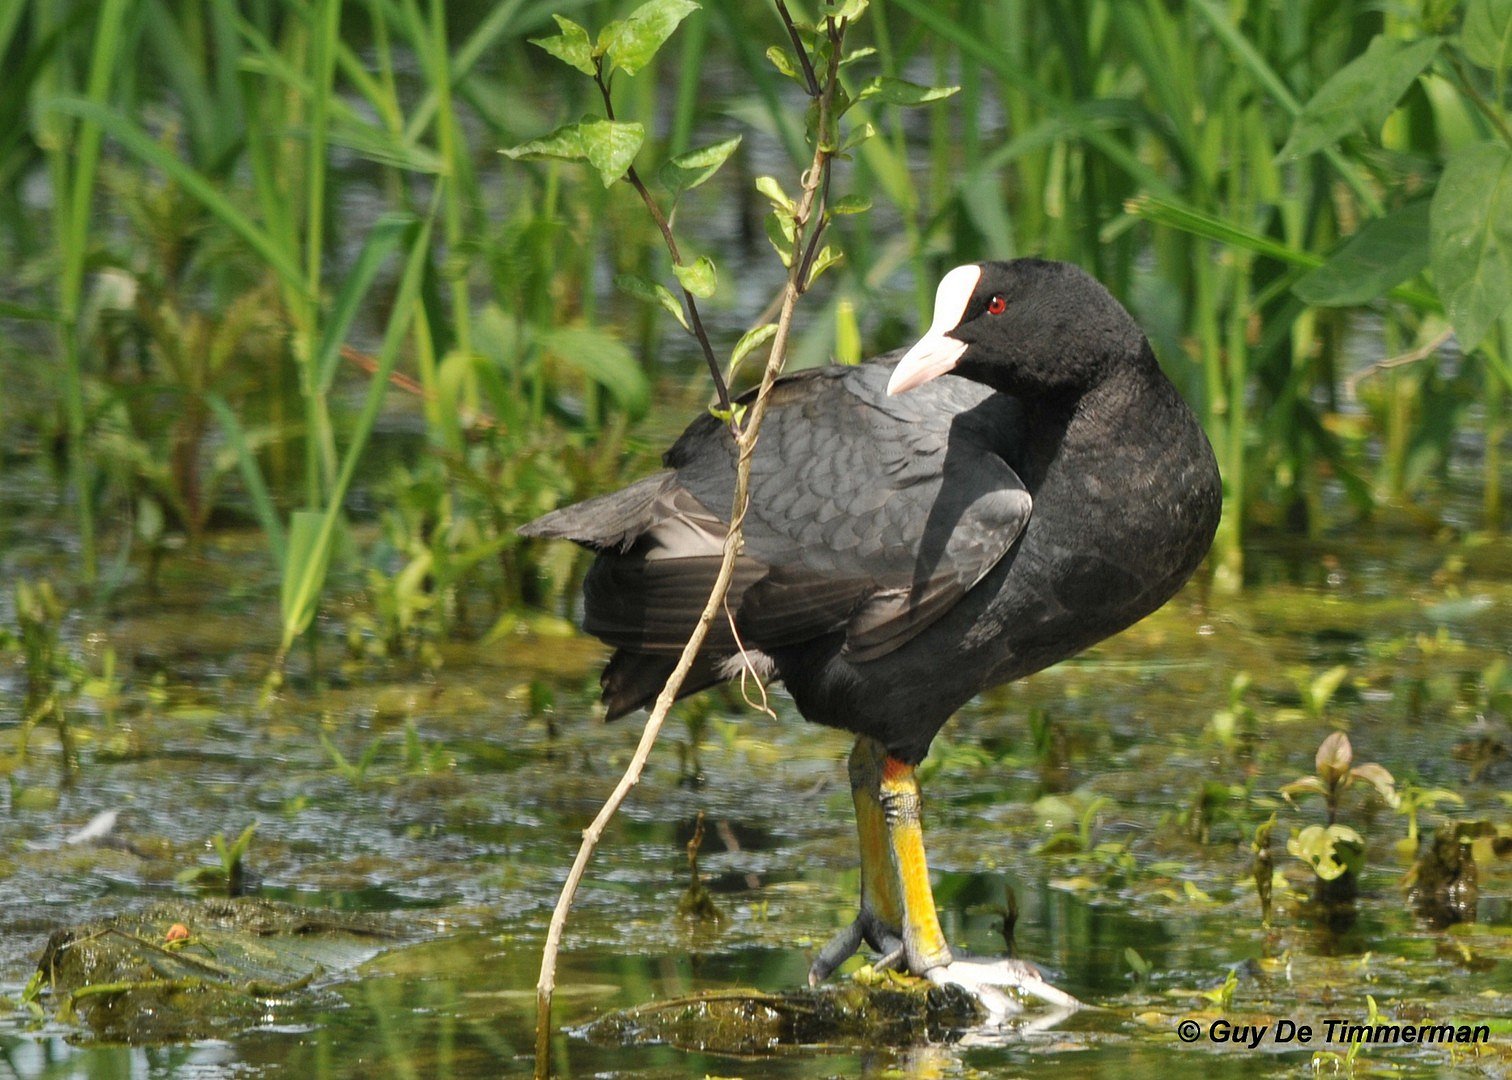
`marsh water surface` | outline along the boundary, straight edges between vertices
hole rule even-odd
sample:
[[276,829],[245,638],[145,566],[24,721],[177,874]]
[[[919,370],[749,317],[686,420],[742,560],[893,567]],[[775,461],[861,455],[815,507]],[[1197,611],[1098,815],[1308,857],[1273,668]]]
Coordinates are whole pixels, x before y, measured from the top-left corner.
[[[728,695],[670,722],[645,779],[605,836],[568,931],[559,980],[554,1058],[561,1076],[968,1075],[1052,1064],[1062,1076],[1287,1074],[1314,1060],[1342,1069],[1346,1043],[1215,1044],[1208,1025],[1367,1019],[1373,1001],[1384,1019],[1488,1023],[1494,1034],[1481,1047],[1366,1046],[1356,1064],[1413,1074],[1507,1069],[1512,1049],[1512,876],[1503,864],[1482,866],[1475,921],[1440,930],[1415,914],[1404,895],[1406,818],[1352,790],[1339,813],[1369,844],[1358,917],[1342,932],[1318,928],[1298,906],[1312,872],[1284,851],[1290,831],[1325,820],[1321,803],[1285,804],[1276,789],[1311,770],[1318,742],[1335,727],[1349,731],[1358,761],[1379,761],[1403,784],[1456,794],[1419,815],[1424,836],[1449,816],[1506,823],[1512,779],[1505,709],[1512,624],[1512,543],[1467,540],[1389,519],[1360,534],[1256,549],[1251,589],[1239,599],[1209,597],[1195,584],[1153,618],[1085,656],[976,701],[945,730],[924,769],[930,851],[947,933],[971,951],[999,952],[1009,889],[1017,900],[1017,948],[1049,967],[1061,987],[1101,1007],[1045,1030],[974,1031],[927,1046],[787,1046],[740,1058],[669,1045],[598,1045],[581,1029],[606,1011],[717,988],[799,986],[817,944],[852,917],[858,887],[842,734],[804,724],[779,692],[772,721]],[[333,633],[317,680],[303,659],[273,699],[263,700],[277,585],[252,554],[256,539],[223,532],[201,554],[169,557],[158,597],[129,587],[106,610],[64,625],[64,642],[95,673],[115,654],[115,677],[86,686],[72,708],[82,767],[62,785],[56,740],[42,728],[0,794],[0,990],[16,1003],[50,931],[200,889],[184,872],[217,865],[207,840],[257,823],[245,867],[254,894],[308,906],[387,914],[400,937],[276,1000],[250,1028],[176,1046],[103,1045],[85,1028],[6,1009],[0,1020],[0,1072],[18,1076],[492,1076],[529,1069],[534,985],[545,924],[581,832],[622,770],[640,730],[637,718],[605,726],[593,714],[599,647],[544,619],[492,643],[442,646],[439,667],[351,661]],[[30,493],[9,494],[3,576],[43,576],[59,563],[41,480]],[[697,922],[676,912],[688,879],[685,846],[700,812],[708,825],[699,863],[720,918]],[[1253,872],[1253,830],[1274,811],[1277,884],[1272,926],[1262,926]],[[65,842],[101,812],[120,811],[114,829],[96,842]],[[7,701],[21,693],[19,659],[0,672]],[[1198,1042],[1181,1043],[1176,1023],[1193,1016],[1204,1026]]]

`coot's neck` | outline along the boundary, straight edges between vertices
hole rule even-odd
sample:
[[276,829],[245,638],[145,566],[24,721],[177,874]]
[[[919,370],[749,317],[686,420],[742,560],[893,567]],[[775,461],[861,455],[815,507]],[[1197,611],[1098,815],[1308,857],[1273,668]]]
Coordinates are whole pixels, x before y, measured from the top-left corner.
[[1142,357],[1117,363],[1094,387],[1081,393],[1021,397],[1025,415],[1025,438],[1019,450],[1022,460],[1014,466],[1033,492],[1057,464],[1131,454],[1166,444],[1186,414],[1185,406],[1146,345]]

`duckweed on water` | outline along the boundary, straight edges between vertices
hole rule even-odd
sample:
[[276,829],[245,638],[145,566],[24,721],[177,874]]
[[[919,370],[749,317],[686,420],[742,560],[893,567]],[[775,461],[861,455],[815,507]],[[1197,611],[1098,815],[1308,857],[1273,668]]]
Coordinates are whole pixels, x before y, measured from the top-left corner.
[[[1425,851],[1461,821],[1508,828],[1506,765],[1456,757],[1454,748],[1505,722],[1483,677],[1512,638],[1506,582],[1468,574],[1455,587],[1494,599],[1438,635],[1424,612],[1445,593],[1406,574],[1415,603],[1404,606],[1377,552],[1357,563],[1341,551],[1353,635],[1340,652],[1327,595],[1293,587],[1286,620],[1245,599],[1206,604],[1194,593],[1086,658],[986,696],[950,727],[927,805],[946,933],[972,952],[1001,953],[1000,910],[1016,892],[1019,953],[1051,967],[1060,986],[1105,1009],[1048,1029],[903,1048],[827,1035],[823,1048],[734,1061],[665,1043],[608,1046],[563,1033],[555,1051],[567,1076],[616,1069],[636,1075],[823,1075],[854,1068],[1020,1068],[1041,1057],[1072,1073],[1149,1069],[1189,1076],[1292,1070],[1317,1051],[1347,1056],[1349,1045],[1264,1044],[1254,1052],[1174,1035],[1181,1019],[1316,1023],[1332,1015],[1363,1023],[1372,996],[1386,1019],[1491,1022],[1493,1041],[1473,1047],[1365,1046],[1356,1059],[1424,1076],[1455,1063],[1506,1062],[1509,1034],[1494,1026],[1512,1007],[1512,876],[1490,837],[1472,840],[1476,887],[1470,899],[1462,858],[1434,884],[1422,870],[1409,903],[1394,858],[1409,817],[1345,799],[1342,812],[1367,843],[1354,925],[1339,935],[1307,915],[1313,870],[1290,860],[1275,874],[1271,926],[1261,925],[1254,829],[1274,813],[1283,832],[1312,822],[1281,799],[1281,785],[1314,768],[1325,725],[1339,725],[1411,791],[1454,791],[1415,810]],[[401,661],[356,667],[324,691],[288,695],[257,713],[258,653],[234,642],[238,621],[254,642],[269,613],[256,588],[218,603],[225,628],[212,633],[125,609],[110,636],[122,673],[113,727],[87,700],[79,709],[80,780],[58,790],[54,742],[35,742],[12,790],[53,790],[50,804],[11,799],[0,849],[0,980],[17,1001],[51,931],[143,909],[187,867],[217,863],[204,837],[258,825],[248,858],[263,897],[323,908],[400,913],[420,939],[281,999],[276,1025],[223,1028],[219,1042],[163,1052],[177,1061],[253,1068],[268,1075],[340,1075],[362,1066],[479,1076],[526,1067],[539,940],[574,838],[617,775],[637,732],[588,720],[595,649],[530,638],[448,648],[443,666],[407,674]],[[562,1016],[575,1032],[598,1016],[709,992],[783,993],[802,984],[812,950],[851,915],[855,887],[840,736],[800,724],[778,695],[779,722],[752,715],[731,699],[712,699],[696,748],[703,783],[686,784],[682,756],[666,745],[607,841],[564,955]],[[90,1069],[143,1054],[96,1043],[69,1049],[85,1028],[33,1026],[24,1009],[0,1022],[0,1042],[23,1075],[37,1075],[47,1054]],[[195,575],[164,574],[164,602],[182,610],[244,572],[238,546],[211,538]],[[1351,671],[1321,720],[1294,715],[1297,665],[1323,672],[1342,661]],[[709,924],[675,914],[688,882],[687,846],[702,812],[706,823],[698,870],[723,918]],[[1244,670],[1254,739],[1226,740],[1210,726]],[[1412,715],[1395,699],[1402,680],[1431,670],[1453,683]],[[1444,886],[1464,921],[1444,931],[1413,913],[1416,897]],[[1052,778],[1022,718],[1036,709],[1064,735]],[[380,744],[361,785],[335,770],[319,732],[351,762]],[[1213,783],[1225,790],[1204,831],[1191,825],[1192,794]],[[119,810],[116,829],[85,844],[62,843],[99,812]],[[537,716],[541,684],[552,688],[554,732]],[[107,643],[80,643],[85,663]],[[1133,978],[1128,949],[1149,967]],[[1388,596],[1376,618],[1368,596]]]

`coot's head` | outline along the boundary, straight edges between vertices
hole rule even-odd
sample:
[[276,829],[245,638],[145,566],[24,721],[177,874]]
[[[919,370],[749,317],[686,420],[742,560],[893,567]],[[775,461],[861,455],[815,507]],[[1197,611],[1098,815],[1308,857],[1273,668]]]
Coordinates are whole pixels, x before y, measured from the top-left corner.
[[1128,313],[1099,282],[1072,264],[1035,259],[970,264],[951,269],[938,286],[932,322],[926,333],[900,360],[888,384],[889,395],[905,391],[948,372],[1027,399],[1079,398],[1121,366],[1153,362],[1144,335]]

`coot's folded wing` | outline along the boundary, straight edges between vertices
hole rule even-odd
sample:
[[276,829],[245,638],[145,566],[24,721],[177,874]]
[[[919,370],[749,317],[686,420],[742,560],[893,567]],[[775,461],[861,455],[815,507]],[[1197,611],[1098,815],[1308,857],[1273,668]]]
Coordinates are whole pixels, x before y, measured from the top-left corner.
[[[942,615],[1008,553],[1027,521],[1033,501],[1012,468],[985,447],[984,430],[999,444],[1019,422],[1018,403],[963,380],[943,380],[894,399],[884,394],[890,363],[800,372],[776,385],[753,463],[745,542],[727,604],[732,619],[716,620],[705,652],[718,657],[745,648],[773,649],[843,632],[846,650],[857,659],[873,659],[897,648]],[[585,581],[585,630],[622,649],[663,654],[680,651],[701,612],[717,572],[734,485],[734,444],[723,424],[707,416],[692,424],[665,457],[669,469],[618,492],[556,512],[525,528],[526,535],[568,537],[602,552]]]

